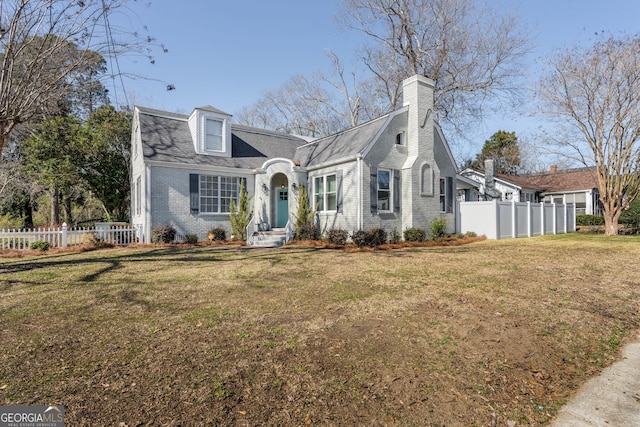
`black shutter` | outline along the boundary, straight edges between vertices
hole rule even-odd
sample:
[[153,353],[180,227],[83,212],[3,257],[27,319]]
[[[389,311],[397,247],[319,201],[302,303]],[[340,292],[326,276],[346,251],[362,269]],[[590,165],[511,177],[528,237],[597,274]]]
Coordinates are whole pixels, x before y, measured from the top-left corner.
[[370,206],[372,214],[376,214],[378,209],[378,201],[377,192],[378,188],[377,175],[377,166],[371,166],[370,169]]
[[199,214],[199,174],[189,174],[190,200],[190,208],[192,214]]
[[446,209],[447,213],[453,213],[454,188],[453,183],[453,177],[447,177],[446,199]]
[[336,209],[339,214],[343,211],[343,196],[342,189],[343,171],[339,169],[336,173]]
[[307,177],[307,193],[309,204],[310,207],[312,211],[316,209],[315,203],[314,202],[314,198],[313,179],[312,177]]
[[395,213],[399,213],[401,205],[400,182],[400,170],[394,169],[393,172],[393,209]]

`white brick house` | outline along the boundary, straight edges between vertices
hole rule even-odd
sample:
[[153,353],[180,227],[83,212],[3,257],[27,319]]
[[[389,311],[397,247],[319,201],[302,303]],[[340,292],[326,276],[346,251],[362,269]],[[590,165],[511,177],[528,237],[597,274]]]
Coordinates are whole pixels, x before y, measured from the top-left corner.
[[455,231],[455,162],[443,134],[433,118],[433,83],[427,78],[415,76],[403,82],[403,107],[379,118],[331,136],[311,141],[287,134],[235,125],[230,115],[210,106],[197,108],[188,116],[139,107],[135,107],[132,134],[132,189],[131,222],[141,226],[143,242],[149,242],[152,228],[161,225],[173,225],[180,235],[191,233],[204,240],[209,229],[216,226],[225,228],[230,233],[229,200],[237,198],[240,180],[244,180],[253,205],[254,225],[262,224],[274,229],[294,225],[297,212],[297,194],[301,185],[306,185],[313,206],[318,206],[317,219],[321,233],[336,227],[350,232],[378,227],[399,232],[412,227],[428,229],[431,219],[446,218],[449,232]]

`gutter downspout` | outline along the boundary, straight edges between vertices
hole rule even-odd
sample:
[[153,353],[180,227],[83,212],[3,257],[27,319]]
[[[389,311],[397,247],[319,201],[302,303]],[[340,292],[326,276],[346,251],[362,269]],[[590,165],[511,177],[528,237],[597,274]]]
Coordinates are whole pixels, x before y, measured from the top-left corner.
[[362,193],[363,184],[362,181],[362,154],[359,153],[356,158],[358,179],[358,184],[357,207],[357,230],[361,230],[363,221],[362,214],[363,216],[362,201],[363,198]]

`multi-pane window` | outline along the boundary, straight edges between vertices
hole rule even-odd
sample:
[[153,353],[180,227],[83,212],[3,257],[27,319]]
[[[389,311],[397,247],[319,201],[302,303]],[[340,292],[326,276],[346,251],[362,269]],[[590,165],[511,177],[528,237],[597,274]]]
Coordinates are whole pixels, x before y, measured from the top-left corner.
[[233,199],[237,204],[239,185],[238,178],[232,177],[228,177],[220,176],[220,202],[221,212],[230,212],[231,200]]
[[231,199],[237,203],[238,198],[240,178],[235,177],[200,175],[200,212],[205,213],[226,213],[230,212]]
[[316,177],[314,181],[314,199],[318,211],[333,211],[337,210],[337,184],[336,175],[327,175],[329,176]]
[[220,120],[205,119],[205,150],[214,151],[222,151],[223,129],[223,122]]
[[391,202],[391,188],[390,190],[391,170],[379,169],[377,173],[378,189],[378,211],[390,211],[391,209],[390,200]]

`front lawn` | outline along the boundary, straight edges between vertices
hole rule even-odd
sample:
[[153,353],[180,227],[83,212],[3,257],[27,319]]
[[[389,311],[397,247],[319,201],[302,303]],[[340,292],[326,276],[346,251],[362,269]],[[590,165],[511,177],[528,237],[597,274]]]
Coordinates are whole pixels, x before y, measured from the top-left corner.
[[540,425],[546,423],[584,382],[616,359],[620,347],[640,327],[640,238],[575,234],[500,241],[484,241],[462,246],[399,249],[384,251],[343,251],[296,246],[265,250],[220,246],[130,248],[0,259],[0,404],[65,405],[67,426],[116,425],[448,425]]

